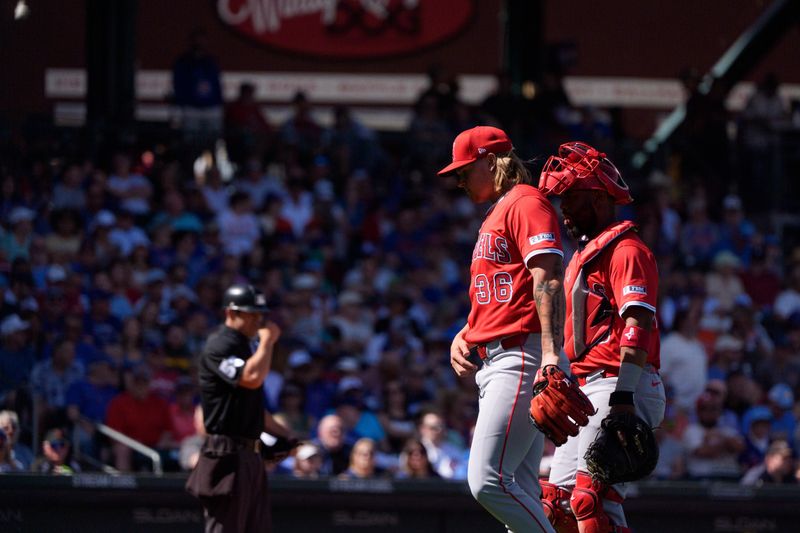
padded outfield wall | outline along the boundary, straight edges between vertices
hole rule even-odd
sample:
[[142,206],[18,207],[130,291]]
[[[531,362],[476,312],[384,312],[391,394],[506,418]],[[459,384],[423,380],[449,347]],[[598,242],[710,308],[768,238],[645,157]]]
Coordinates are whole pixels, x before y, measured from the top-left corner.
[[[185,475],[158,477],[123,475],[84,474],[71,477],[53,477],[29,475],[0,475],[0,532],[163,532],[174,533],[202,531],[202,512],[196,501],[183,491]],[[463,483],[378,480],[369,481],[331,480],[307,481],[275,478],[271,482],[275,531],[388,533],[393,532],[445,533],[490,532],[501,533],[505,530],[476,504]],[[636,531],[651,533],[743,533],[790,532],[800,530],[800,487],[753,488],[721,483],[646,483],[636,484],[626,505],[630,523]]]

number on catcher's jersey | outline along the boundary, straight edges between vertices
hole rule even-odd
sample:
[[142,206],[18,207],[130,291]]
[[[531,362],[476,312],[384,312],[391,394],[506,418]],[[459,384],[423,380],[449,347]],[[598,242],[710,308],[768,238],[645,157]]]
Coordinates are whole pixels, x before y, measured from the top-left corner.
[[486,274],[479,274],[474,277],[473,282],[476,300],[479,304],[484,305],[489,304],[493,297],[497,302],[504,303],[511,300],[513,293],[513,278],[508,272],[496,272],[493,276],[491,281]]

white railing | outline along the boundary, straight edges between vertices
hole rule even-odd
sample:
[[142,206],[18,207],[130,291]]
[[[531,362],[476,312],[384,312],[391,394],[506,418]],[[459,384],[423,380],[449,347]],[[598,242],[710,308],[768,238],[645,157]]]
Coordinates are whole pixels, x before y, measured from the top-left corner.
[[[152,463],[153,473],[159,476],[163,475],[162,461],[158,451],[145,445],[138,441],[102,423],[92,421],[82,416],[81,420],[89,423],[99,432],[109,438],[126,446],[148,458]],[[109,466],[100,464],[100,468],[107,473],[119,473],[119,471]],[[81,455],[81,458],[93,464],[98,462],[88,456]],[[80,455],[79,444],[75,438],[74,446],[75,452]]]

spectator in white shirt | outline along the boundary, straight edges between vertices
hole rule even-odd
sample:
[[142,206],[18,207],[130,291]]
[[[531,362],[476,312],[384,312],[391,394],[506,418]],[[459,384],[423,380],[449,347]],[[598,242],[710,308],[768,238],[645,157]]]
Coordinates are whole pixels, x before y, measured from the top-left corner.
[[374,318],[369,311],[365,309],[361,295],[357,292],[348,290],[341,293],[338,299],[339,312],[330,319],[330,324],[337,326],[341,333],[342,347],[354,353],[362,352],[373,333]]
[[118,215],[116,221],[116,227],[110,232],[109,239],[119,250],[122,256],[127,257],[131,254],[134,248],[139,245],[148,246],[150,241],[145,232],[140,228],[134,225],[134,214],[124,208]]
[[247,160],[245,172],[236,184],[236,189],[248,193],[256,210],[261,209],[268,195],[273,194],[281,197],[285,196],[285,192],[280,185],[278,179],[264,173],[263,167],[260,160],[256,157],[252,157]]
[[296,178],[292,178],[288,183],[288,193],[284,198],[281,215],[285,219],[290,223],[293,232],[296,237],[301,237],[304,233],[306,228],[311,221],[314,214],[313,197],[312,193],[305,189],[303,180]]
[[698,326],[700,319],[699,306],[694,302],[687,310],[679,311],[675,318],[675,329],[664,338],[661,347],[661,365],[660,372],[664,381],[675,393],[675,406],[685,412],[692,412],[695,402],[705,388],[707,377],[708,356],[705,349],[697,337]]
[[258,220],[252,211],[249,196],[243,192],[236,192],[231,196],[228,209],[219,215],[218,222],[220,235],[224,236],[222,245],[226,253],[237,257],[250,252],[258,239],[260,234]]
[[706,275],[706,291],[708,296],[715,299],[719,310],[724,312],[728,312],[732,310],[736,302],[737,298],[745,293],[744,287],[739,277],[738,272],[741,267],[741,261],[736,255],[729,251],[725,250],[716,254],[713,261],[713,270]]
[[459,468],[459,464],[463,455],[463,450],[446,440],[447,430],[443,418],[436,413],[430,412],[422,416],[419,425],[420,440],[425,447],[429,460],[434,470],[444,479],[454,479],[457,471],[464,470]]
[[206,179],[201,189],[207,208],[216,216],[226,210],[229,204],[230,190],[223,182],[220,171],[215,167],[208,169],[205,175]]
[[743,438],[735,429],[721,425],[720,420],[722,408],[719,402],[708,393],[703,393],[697,400],[696,404],[697,412],[697,422],[689,425],[686,429],[683,436],[683,443],[687,451],[687,470],[690,477],[696,479],[738,479],[741,473],[738,456],[744,450],[745,444]]
[[774,310],[775,314],[781,319],[786,320],[795,312],[800,310],[800,263],[796,263],[792,268],[787,283],[787,288],[780,292],[775,301]]
[[109,177],[107,184],[108,191],[119,200],[122,207],[137,215],[143,215],[149,213],[150,209],[149,201],[153,191],[151,183],[143,175],[130,172],[131,162],[129,156],[123,153],[119,153],[114,156],[113,167],[113,172]]

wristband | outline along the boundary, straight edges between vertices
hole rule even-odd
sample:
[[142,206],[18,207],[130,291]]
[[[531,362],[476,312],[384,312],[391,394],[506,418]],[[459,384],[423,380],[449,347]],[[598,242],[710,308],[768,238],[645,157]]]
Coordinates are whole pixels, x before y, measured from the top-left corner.
[[620,347],[629,347],[642,350],[646,352],[650,349],[650,331],[640,327],[631,325],[626,325],[623,330],[620,340]]
[[633,396],[633,392],[625,391],[615,391],[610,394],[608,406],[621,405],[634,405]]
[[633,363],[622,362],[619,369],[619,374],[615,389],[617,391],[623,391],[633,393],[637,388],[643,368]]

